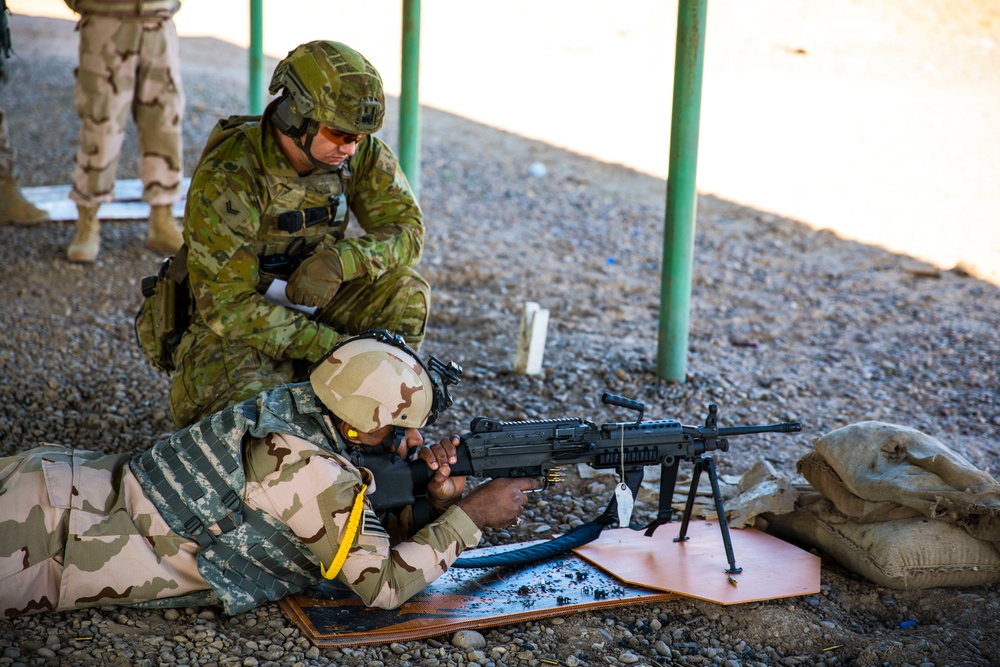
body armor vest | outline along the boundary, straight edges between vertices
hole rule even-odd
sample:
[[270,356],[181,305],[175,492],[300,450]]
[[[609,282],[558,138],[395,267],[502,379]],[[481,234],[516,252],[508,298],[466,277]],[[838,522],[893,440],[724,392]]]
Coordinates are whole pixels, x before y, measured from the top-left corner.
[[275,277],[285,278],[327,235],[331,235],[333,242],[343,239],[350,220],[346,192],[352,178],[348,159],[338,170],[331,172],[319,172],[303,176],[273,173],[264,167],[269,163],[264,154],[265,132],[269,132],[271,125],[266,121],[270,112],[265,112],[264,121],[255,116],[234,116],[220,121],[206,143],[202,158],[233,134],[240,133],[253,150],[254,170],[261,175],[262,182],[267,194],[261,202],[260,221],[256,237],[256,252],[260,261],[261,274],[257,290],[263,294]]
[[[335,440],[308,382],[278,387],[269,393],[237,404],[179,431],[129,462],[144,491],[174,532],[198,542],[197,567],[230,616],[301,591],[321,579],[319,564],[305,545],[291,530],[268,514],[246,507],[242,501],[246,478],[243,462],[243,448],[248,438],[259,438],[275,432],[297,436],[329,450]],[[216,524],[223,533],[214,536],[207,528]]]

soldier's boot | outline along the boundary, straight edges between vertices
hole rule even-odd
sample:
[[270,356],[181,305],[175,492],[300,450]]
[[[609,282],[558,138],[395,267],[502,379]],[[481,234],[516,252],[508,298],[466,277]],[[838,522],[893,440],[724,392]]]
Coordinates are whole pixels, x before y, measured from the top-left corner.
[[72,262],[91,263],[95,262],[100,249],[100,222],[97,216],[98,207],[77,205],[78,217],[75,237],[67,251],[67,259]]
[[20,191],[14,178],[8,175],[0,177],[0,224],[31,225],[49,220],[48,213],[38,208],[26,199]]
[[184,241],[180,227],[176,224],[171,205],[153,205],[151,209],[148,227],[148,244],[152,249],[169,254],[175,254],[180,248]]

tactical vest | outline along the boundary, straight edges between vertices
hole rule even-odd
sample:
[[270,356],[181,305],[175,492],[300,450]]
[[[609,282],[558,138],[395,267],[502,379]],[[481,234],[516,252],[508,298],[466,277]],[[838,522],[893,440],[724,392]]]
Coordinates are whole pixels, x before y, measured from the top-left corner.
[[253,154],[246,156],[250,168],[261,177],[266,194],[261,204],[260,221],[256,236],[256,252],[261,261],[261,275],[257,290],[263,293],[275,277],[287,278],[287,272],[280,269],[269,271],[267,258],[277,258],[283,255],[309,253],[326,235],[331,235],[334,241],[343,239],[350,220],[346,193],[352,178],[348,159],[338,170],[299,176],[293,172],[289,174],[276,174],[267,170],[264,152],[264,132],[270,132],[270,124],[267,120],[269,112],[265,112],[264,121],[259,116],[233,116],[219,121],[207,140],[198,168],[214,149],[237,134],[241,134],[243,144],[252,148]]
[[[261,397],[248,399],[181,430],[129,462],[144,491],[174,532],[198,542],[202,549],[196,555],[198,569],[220,601],[227,614],[234,615],[303,590],[321,580],[319,563],[306,546],[289,528],[266,513],[244,506],[242,499],[246,481],[242,450],[249,438],[261,438],[272,432],[294,435],[329,450],[335,441],[308,382],[282,386]],[[216,524],[223,532],[214,536],[207,528]]]
[[72,11],[82,14],[94,14],[104,16],[126,18],[139,18],[170,17],[180,9],[180,0],[64,0]]

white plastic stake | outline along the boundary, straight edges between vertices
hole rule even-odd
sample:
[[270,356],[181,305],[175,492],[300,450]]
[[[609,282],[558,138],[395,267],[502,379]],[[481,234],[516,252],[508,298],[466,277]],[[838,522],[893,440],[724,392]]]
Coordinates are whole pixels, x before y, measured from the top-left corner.
[[541,308],[537,302],[526,302],[523,309],[514,364],[514,371],[520,374],[533,375],[541,373],[544,350],[546,340],[549,311]]

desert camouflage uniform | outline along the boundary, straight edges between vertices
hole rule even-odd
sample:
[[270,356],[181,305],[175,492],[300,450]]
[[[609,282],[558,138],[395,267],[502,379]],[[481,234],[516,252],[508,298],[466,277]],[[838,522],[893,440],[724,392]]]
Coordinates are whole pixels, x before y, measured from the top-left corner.
[[179,0],[66,0],[66,4],[80,14],[79,68],[76,73],[76,109],[82,123],[70,198],[82,206],[94,206],[113,201],[115,180],[128,117],[131,113],[135,120],[140,147],[139,175],[144,185],[143,199],[152,205],[171,205],[180,198],[183,169],[181,122],[185,103],[181,79],[179,42],[172,16],[180,7]]
[[[239,116],[222,122],[210,139],[189,188],[184,228],[190,283],[196,305],[194,319],[175,351],[170,401],[173,420],[180,427],[278,384],[304,379],[303,368],[325,356],[342,335],[357,334],[370,329],[386,329],[401,336],[417,350],[425,331],[431,291],[425,280],[411,268],[421,260],[424,230],[421,211],[392,151],[379,139],[368,135],[340,170],[299,176],[282,153],[271,131],[270,108],[261,120]],[[344,266],[344,281],[330,304],[313,317],[272,303],[262,295],[277,275],[262,271],[259,258],[287,252],[293,243],[337,250]],[[341,193],[365,235],[344,238],[349,216],[292,230],[281,214],[328,206]]]
[[0,177],[9,177],[14,175],[15,153],[10,143],[9,130],[4,111],[0,108]]
[[[130,465],[129,455],[106,455],[46,445],[0,461],[0,618],[12,618],[22,614],[114,604],[148,603],[157,606],[183,606],[222,602],[228,614],[248,609],[233,592],[206,580],[198,557],[199,543],[173,531]],[[313,584],[321,579],[319,563],[329,568],[344,536],[350,510],[363,482],[374,492],[369,471],[357,468],[335,450],[345,452],[345,443],[311,436],[309,440],[283,431],[246,439],[242,459],[246,482],[241,496],[247,510],[257,510],[287,527],[313,566],[307,577]],[[395,608],[442,574],[466,547],[477,545],[482,533],[460,508],[454,506],[407,540],[392,539],[372,511],[368,508],[338,580],[352,588],[370,607]],[[265,416],[269,409],[297,424],[294,407],[315,405],[315,395],[306,383],[278,388],[255,401]],[[221,526],[213,525],[208,530],[218,537]]]
[[[0,178],[14,177],[15,153],[10,143],[9,132],[4,111],[0,107]],[[5,74],[6,62],[11,46],[9,42],[9,32],[0,35],[0,85],[5,84]],[[0,30],[10,31],[4,15],[4,20],[0,20]],[[0,11],[6,12],[6,3],[0,3]]]

